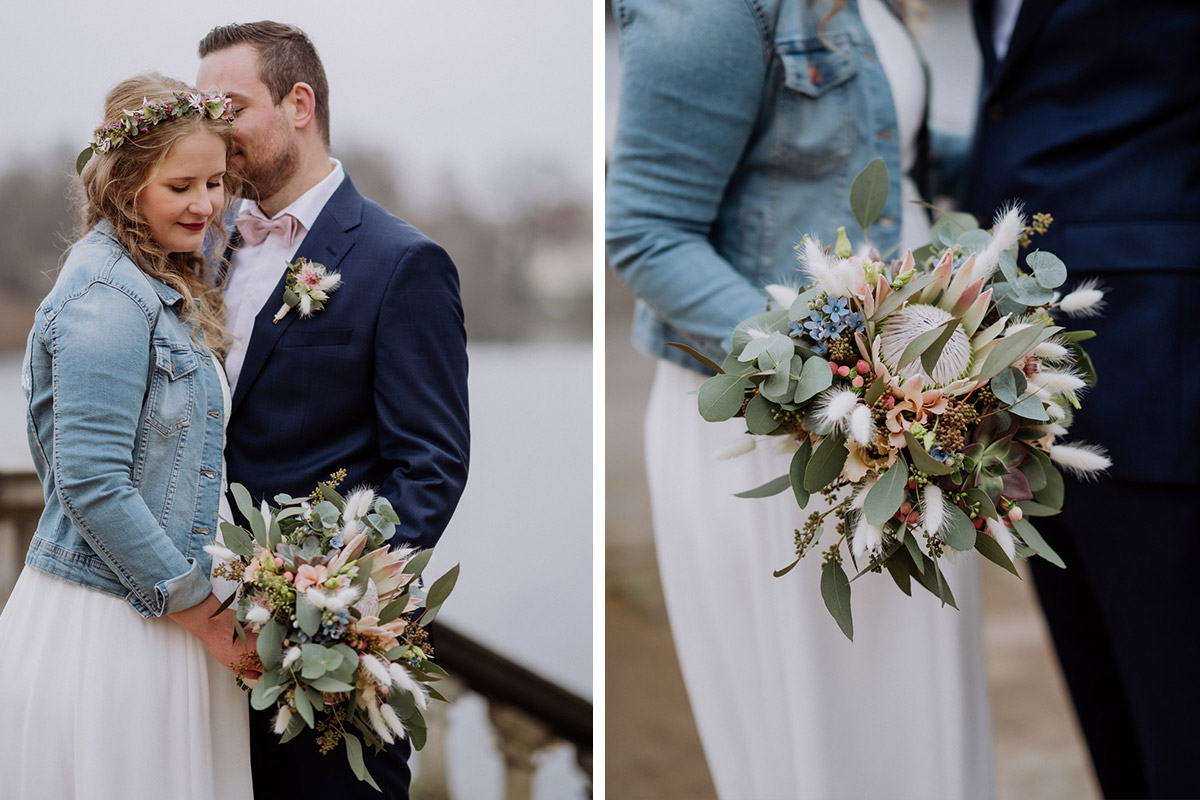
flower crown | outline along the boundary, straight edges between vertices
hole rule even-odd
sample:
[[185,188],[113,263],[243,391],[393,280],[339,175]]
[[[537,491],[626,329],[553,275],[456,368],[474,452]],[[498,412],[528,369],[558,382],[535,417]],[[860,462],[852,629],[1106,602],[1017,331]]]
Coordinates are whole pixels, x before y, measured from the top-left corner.
[[90,142],[79,155],[76,162],[77,173],[81,173],[93,154],[110,152],[141,133],[147,133],[152,126],[162,122],[183,118],[198,113],[214,120],[224,119],[232,123],[232,100],[221,94],[186,93],[174,92],[172,101],[152,101],[144,99],[144,105],[134,111],[122,110],[116,119],[97,128]]

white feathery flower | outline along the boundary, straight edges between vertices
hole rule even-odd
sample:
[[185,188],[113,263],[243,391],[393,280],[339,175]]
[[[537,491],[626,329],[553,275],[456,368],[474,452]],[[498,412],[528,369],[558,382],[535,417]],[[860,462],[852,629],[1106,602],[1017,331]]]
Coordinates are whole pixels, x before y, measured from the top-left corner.
[[285,705],[279,708],[274,720],[273,730],[275,734],[281,735],[285,733],[291,722],[293,712],[289,706]]
[[1003,522],[988,516],[985,520],[985,525],[1010,560],[1016,559],[1016,545],[1015,540],[1010,530]]
[[235,554],[226,547],[220,544],[210,544],[204,546],[203,550],[215,558],[227,561],[231,561],[237,558]]
[[746,332],[747,336],[752,340],[769,338],[772,332],[764,328],[755,325],[747,327]]
[[282,661],[282,669],[289,669],[300,661],[302,653],[300,647],[296,646],[290,646],[285,652]]
[[1075,290],[1065,295],[1058,304],[1058,308],[1071,316],[1095,316],[1102,312],[1104,305],[1104,291],[1097,288],[1097,279],[1091,278],[1081,283]]
[[395,736],[385,721],[380,710],[379,704],[375,702],[371,702],[367,704],[366,709],[371,726],[384,742],[390,744],[395,741]]
[[261,503],[260,511],[264,521],[265,528],[269,529],[274,519],[271,513],[271,511],[265,499]]
[[1054,395],[1077,391],[1086,388],[1086,382],[1075,373],[1046,370],[1042,370],[1029,377],[1028,381],[1030,385],[1036,388],[1042,388]]
[[746,435],[739,437],[739,440],[715,452],[713,457],[719,460],[727,460],[753,451],[756,446],[756,442],[751,436]]
[[302,293],[299,298],[299,313],[301,317],[306,317],[311,316],[312,310],[312,298],[310,294],[306,293]]
[[1065,418],[1065,411],[1057,402],[1051,401],[1047,401],[1045,405],[1047,414],[1052,421],[1058,421]]
[[765,289],[772,302],[779,308],[784,309],[789,309],[798,296],[798,289],[780,284],[768,284]]
[[820,242],[810,236],[805,238],[800,258],[805,267],[806,274],[817,285],[831,297],[844,297],[850,293],[841,271],[837,267],[837,258],[832,261],[824,252]]
[[865,514],[860,514],[855,530],[852,545],[852,550],[856,559],[868,554],[875,554],[882,547],[882,527],[870,524],[867,520]]
[[815,414],[827,426],[837,429],[843,429],[848,419],[858,404],[859,398],[854,391],[847,389],[840,390],[833,389],[824,391],[817,399]]
[[385,703],[380,705],[381,716],[389,728],[395,735],[397,739],[402,740],[407,737],[407,732],[404,727],[403,723],[393,708]]
[[364,518],[369,515],[371,506],[375,499],[375,494],[370,488],[362,487],[353,491],[346,500],[343,516],[345,520],[354,520]]
[[1071,351],[1060,343],[1050,339],[1039,344],[1030,352],[1035,356],[1045,361],[1066,361],[1071,360],[1072,356]]
[[1026,227],[1020,204],[1013,204],[998,212],[994,222],[992,238],[987,248],[977,256],[971,277],[972,281],[989,276],[998,266],[1001,252],[1011,249],[1017,242]]
[[1057,423],[1052,423],[1044,428],[1046,431],[1058,437],[1067,435],[1068,431],[1065,427]]
[[248,610],[246,617],[246,622],[252,625],[262,625],[268,622],[272,617],[270,611],[261,605],[255,604]]
[[1094,479],[1097,473],[1107,469],[1111,466],[1111,460],[1100,446],[1085,444],[1059,445],[1052,446],[1049,452],[1050,458],[1077,478]]
[[382,688],[388,688],[392,682],[392,677],[388,668],[375,656],[364,653],[359,656],[360,664],[367,675],[375,684]]
[[849,432],[854,441],[865,447],[871,444],[875,430],[874,420],[872,410],[864,404],[856,404],[849,417]]
[[352,584],[330,592],[325,591],[315,587],[309,589],[305,594],[309,601],[318,608],[323,610],[327,609],[336,612],[344,610],[353,604],[360,597],[360,590]]
[[418,708],[422,710],[426,709],[428,700],[423,686],[413,678],[404,667],[392,661],[389,666],[389,672],[395,687],[412,694]]
[[859,489],[854,495],[851,502],[850,507],[857,510],[863,508],[868,493],[878,480],[878,478],[872,475],[865,478],[862,482]]
[[923,514],[921,522],[923,529],[931,536],[936,535],[943,525],[946,516],[944,504],[943,491],[932,483],[925,486],[923,493]]

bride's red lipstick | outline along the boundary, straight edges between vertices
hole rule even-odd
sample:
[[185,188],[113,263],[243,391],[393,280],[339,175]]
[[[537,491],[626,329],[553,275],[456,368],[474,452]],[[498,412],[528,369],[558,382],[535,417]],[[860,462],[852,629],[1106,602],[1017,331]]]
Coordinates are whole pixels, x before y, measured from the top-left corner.
[[197,232],[203,229],[206,224],[202,222],[200,223],[178,223],[183,227],[193,232]]

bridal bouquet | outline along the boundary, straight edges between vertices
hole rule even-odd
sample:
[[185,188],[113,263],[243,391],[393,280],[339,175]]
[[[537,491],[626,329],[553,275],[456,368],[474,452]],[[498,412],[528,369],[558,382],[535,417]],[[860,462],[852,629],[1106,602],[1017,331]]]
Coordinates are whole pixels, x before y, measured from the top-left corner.
[[[790,490],[801,509],[818,493],[829,509],[812,512],[795,534],[796,560],[774,574],[783,575],[819,544],[829,521],[837,538],[823,551],[821,590],[825,604],[847,637],[853,638],[849,579],[841,546],[846,545],[858,576],[885,570],[907,595],[914,580],[951,607],[956,601],[938,563],[942,557],[971,549],[1015,574],[1013,559],[1036,554],[1061,567],[1063,563],[1030,520],[1059,513],[1065,496],[1060,468],[1087,477],[1110,466],[1102,450],[1092,445],[1063,443],[1082,390],[1095,383],[1095,373],[1081,343],[1095,335],[1087,330],[1066,331],[1061,318],[1098,314],[1104,294],[1089,282],[1062,296],[1067,274],[1063,261],[1043,251],[1020,254],[1052,221],[1040,213],[1028,226],[1017,207],[999,214],[990,232],[965,213],[946,213],[931,229],[932,243],[887,262],[876,251],[855,255],[842,228],[832,249],[809,237],[797,247],[806,286],[767,288],[777,307],[742,321],[733,332],[731,353],[719,365],[685,345],[675,344],[717,372],[699,390],[699,412],[710,422],[743,417],[749,435],[779,437],[794,453],[787,474],[738,496],[763,497]],[[864,232],[883,210],[889,183],[883,160],[876,159],[859,174],[851,188],[851,209]]]
[[252,687],[250,701],[255,710],[277,707],[274,729],[286,742],[307,727],[314,730],[321,753],[327,753],[342,741],[355,776],[379,789],[363,764],[362,744],[354,730],[377,749],[407,735],[417,750],[425,743],[425,723],[422,715],[429,698],[444,699],[430,684],[446,674],[433,661],[426,630],[457,580],[457,565],[423,591],[420,576],[433,551],[384,546],[399,521],[387,499],[363,488],[344,498],[334,489],[345,473],[337,473],[305,499],[276,495],[280,507],[255,507],[245,487],[235,483],[230,489],[250,530],[222,521],[223,545],[209,546],[213,556],[227,560],[213,573],[241,584],[224,607],[236,602],[238,632],[255,631],[262,676]]

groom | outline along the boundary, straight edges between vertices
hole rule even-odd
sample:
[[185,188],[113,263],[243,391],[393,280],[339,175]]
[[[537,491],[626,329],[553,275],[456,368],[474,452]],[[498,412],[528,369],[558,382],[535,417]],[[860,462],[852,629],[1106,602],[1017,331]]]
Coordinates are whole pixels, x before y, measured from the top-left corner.
[[[466,481],[469,444],[465,339],[456,268],[441,247],[358,192],[338,161],[330,158],[328,87],[322,63],[306,34],[292,26],[266,21],[216,27],[199,44],[198,87],[221,90],[232,99],[236,118],[230,164],[246,181],[225,291],[228,324],[235,340],[225,363],[233,394],[226,452],[229,481],[244,484],[256,502],[282,492],[302,497],[337,469],[346,469],[346,489],[362,484],[378,487],[402,519],[395,539],[425,547],[434,545],[453,513]],[[353,777],[341,749],[321,757],[310,731],[281,746],[265,712],[251,712],[252,761],[257,798],[379,798],[379,794]],[[303,318],[297,308],[274,320],[283,305],[285,265],[303,256],[342,277],[323,309]],[[367,768],[389,798],[408,798],[408,741],[400,741],[381,754],[365,753]]]
[[1068,564],[1064,571],[1035,558],[1031,563],[1037,588],[1105,797],[1200,798],[1200,776],[1195,763],[1199,745],[1200,693],[1195,572],[1200,550],[1195,498],[1200,486],[1200,340],[1195,334],[1200,297],[1200,4],[1193,0],[1161,0],[1143,7],[1110,0],[973,0],[984,67],[984,87],[963,206],[985,221],[1007,200],[1023,199],[1027,212],[1051,212],[1055,223],[1033,243],[1065,260],[1073,280],[1095,276],[1108,290],[1105,314],[1082,325],[1099,333],[1087,346],[1100,380],[1076,416],[1069,438],[1104,444],[1114,463],[1107,479],[1068,486],[1064,514],[1047,519],[1044,536]]

